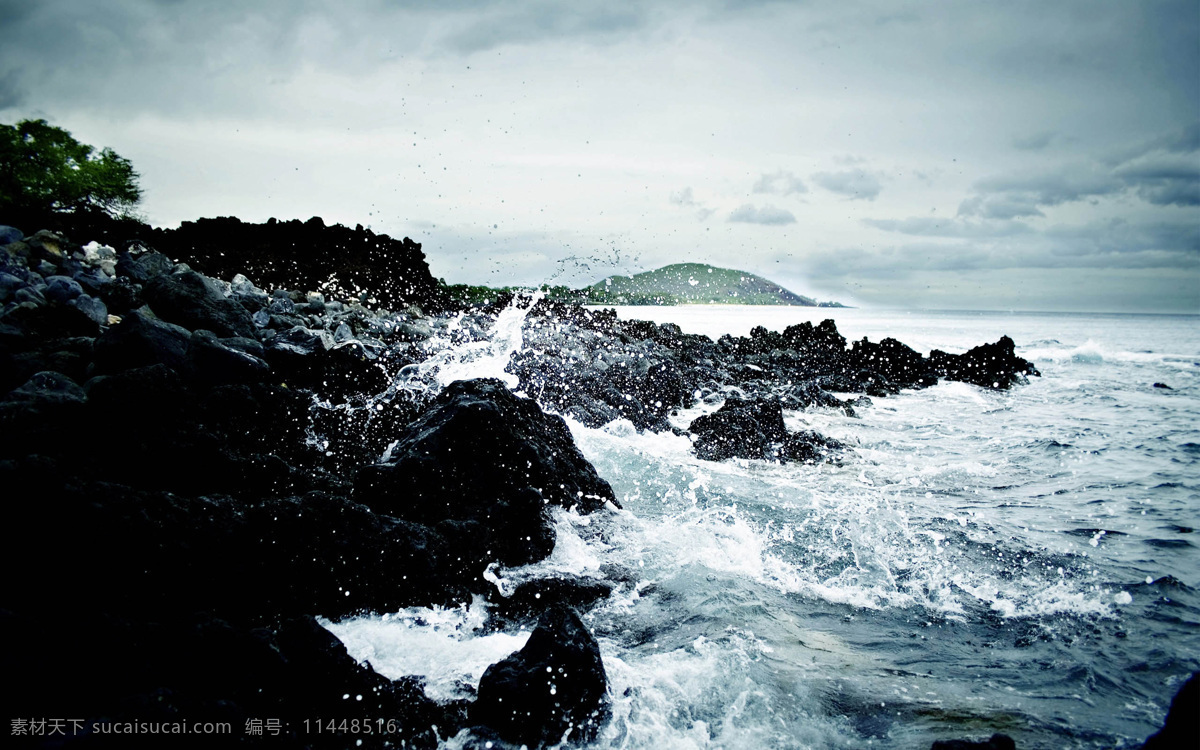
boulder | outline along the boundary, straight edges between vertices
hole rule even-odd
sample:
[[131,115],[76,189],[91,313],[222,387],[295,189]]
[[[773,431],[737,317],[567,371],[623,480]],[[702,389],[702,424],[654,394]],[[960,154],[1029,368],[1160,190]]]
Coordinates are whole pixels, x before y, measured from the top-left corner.
[[354,499],[381,513],[438,527],[461,546],[463,564],[477,577],[491,560],[518,566],[544,558],[553,549],[554,533],[547,514],[550,504],[589,513],[616,501],[612,489],[578,450],[562,417],[543,413],[535,401],[514,396],[498,379],[458,381],[447,387],[398,438],[385,462],[360,468],[355,482]]
[[553,746],[565,741],[580,742],[593,738],[607,714],[607,679],[597,643],[572,609],[558,605],[546,612],[522,649],[488,668],[480,681],[477,700],[470,708],[470,720],[491,729],[508,742],[536,747]]
[[196,331],[191,335],[187,355],[190,372],[199,382],[210,385],[262,381],[270,375],[270,366],[263,360],[263,346],[253,339],[237,338],[219,339],[211,331]]
[[821,435],[814,431],[805,430],[789,434],[785,439],[780,454],[780,460],[808,463],[819,463],[831,460],[843,451],[845,447],[841,442]]
[[730,396],[717,412],[699,417],[689,425],[689,431],[697,436],[692,450],[702,459],[718,461],[736,457],[749,459],[778,460],[780,453],[779,448],[787,436],[779,401],[764,399],[742,399]]
[[119,315],[123,315],[130,311],[142,307],[144,303],[142,296],[142,285],[127,278],[118,277],[98,291],[100,299],[104,301],[110,312]]
[[124,277],[133,282],[144,284],[162,275],[171,273],[175,263],[161,253],[152,250],[148,250],[135,255],[130,252],[121,253],[116,260],[115,271],[118,276]]
[[157,315],[164,320],[192,329],[206,329],[224,337],[231,336],[254,337],[256,329],[250,313],[235,301],[226,297],[218,285],[210,279],[193,271],[156,276],[148,282],[143,291],[144,298]]
[[39,341],[19,337],[18,342],[22,347],[33,345],[28,349],[11,348],[0,342],[0,394],[22,384],[33,374],[43,371],[52,371],[65,374],[77,383],[83,383],[87,378],[87,369],[91,363],[94,339],[87,337],[71,337]]
[[100,333],[100,324],[97,312],[102,303],[86,295],[82,295],[63,304],[48,303],[41,288],[29,286],[18,289],[13,296],[15,304],[6,309],[2,317],[3,323],[10,325],[19,336],[31,337],[37,340],[83,336],[94,337]]
[[1194,672],[1180,689],[1173,699],[1162,729],[1147,739],[1143,746],[1143,750],[1167,750],[1171,748],[1193,748],[1200,747],[1200,720],[1197,715],[1200,710],[1200,672]]
[[931,362],[913,349],[893,338],[885,338],[876,345],[865,338],[855,343],[850,353],[850,360],[856,367],[881,375],[887,381],[903,386],[925,387],[936,384],[938,379],[937,372]]
[[47,300],[53,303],[64,304],[85,293],[82,287],[76,280],[66,276],[57,275],[46,278],[46,288],[43,293]]
[[87,294],[80,294],[69,301],[67,305],[80,313],[89,321],[97,326],[105,326],[108,321],[108,309],[102,300]]
[[730,395],[718,411],[695,419],[688,428],[696,437],[693,446],[694,453],[702,459],[716,461],[738,458],[785,462],[792,461],[814,463],[829,460],[845,447],[839,442],[808,430],[789,434],[784,424],[780,401],[772,398],[742,398]]
[[84,390],[66,375],[51,371],[35,373],[26,383],[7,394],[0,402],[0,453],[6,454],[18,449],[33,452],[52,450],[67,446],[79,452],[86,452],[88,439],[84,416],[86,397]]
[[126,315],[118,325],[114,326],[97,339],[95,346],[95,364],[97,374],[118,372],[127,369],[163,363],[179,372],[187,372],[188,365],[187,356],[191,340],[191,332],[180,326],[157,319],[147,312],[135,310]]
[[0,246],[15,242],[22,240],[23,236],[22,232],[17,228],[5,225],[0,225]]
[[995,343],[978,346],[960,355],[949,354],[936,349],[930,353],[930,361],[938,373],[947,379],[966,382],[988,388],[1007,389],[1013,385],[1027,383],[1027,376],[1040,376],[1040,372],[1028,361],[1015,355],[1015,343],[1007,336],[1003,336]]
[[0,272],[0,303],[7,303],[17,291],[25,286],[26,282],[17,276],[7,272]]
[[25,238],[21,241],[29,248],[31,268],[39,261],[44,261],[56,267],[64,261],[77,247],[72,245],[67,239],[53,232],[46,230],[40,230],[30,237]]

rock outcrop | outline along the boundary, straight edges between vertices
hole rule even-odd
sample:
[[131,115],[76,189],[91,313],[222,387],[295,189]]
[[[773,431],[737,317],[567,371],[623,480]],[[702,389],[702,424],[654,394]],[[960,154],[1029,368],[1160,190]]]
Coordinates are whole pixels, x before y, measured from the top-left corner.
[[611,488],[577,449],[562,418],[544,413],[533,400],[516,397],[498,380],[459,381],[445,388],[397,440],[385,462],[360,468],[355,484],[354,499],[381,513],[433,526],[453,536],[464,549],[464,563],[480,572],[493,560],[506,565],[519,565],[542,559],[554,548],[554,532],[547,512],[550,505],[590,512],[616,501]]
[[493,730],[504,740],[533,748],[587,740],[594,736],[607,711],[607,680],[598,645],[574,611],[567,607],[556,607],[544,614],[523,649],[488,668],[480,682],[477,699],[470,709],[470,720]]
[[[551,504],[589,513],[615,501],[611,489],[577,450],[563,421],[491,380],[457,383],[439,397],[393,393],[386,416],[363,401],[385,390],[433,328],[410,312],[385,314],[284,289],[268,294],[242,276],[225,285],[146,247],[102,252],[45,232],[5,246],[0,254],[0,373],[0,485],[8,488],[0,537],[0,565],[25,572],[7,588],[0,626],[10,641],[23,643],[0,659],[6,677],[24,686],[12,709],[29,717],[67,712],[88,722],[155,721],[198,717],[231,722],[240,738],[246,723],[273,716],[281,724],[260,739],[287,747],[342,747],[348,737],[376,746],[431,747],[466,723],[466,703],[434,704],[414,679],[389,681],[349,657],[339,642],[313,619],[416,606],[453,605],[495,588],[481,577],[488,563],[517,564],[543,558],[554,546]],[[367,737],[337,729],[341,721],[366,717],[383,721],[390,731]],[[550,602],[527,596],[519,616],[538,616]],[[312,435],[334,428],[342,441],[318,443]],[[359,415],[337,422],[321,421],[330,414]],[[319,717],[334,729],[305,726]]]

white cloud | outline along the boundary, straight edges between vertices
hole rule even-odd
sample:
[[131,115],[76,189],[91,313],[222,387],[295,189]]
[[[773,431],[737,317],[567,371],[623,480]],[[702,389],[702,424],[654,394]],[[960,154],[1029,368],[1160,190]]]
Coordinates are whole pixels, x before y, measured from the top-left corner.
[[753,192],[775,194],[785,196],[793,194],[807,193],[808,189],[803,181],[790,172],[780,170],[769,174],[762,174],[753,187]]
[[734,210],[726,221],[738,223],[745,223],[775,226],[790,224],[797,222],[795,216],[789,211],[768,205],[759,208],[752,204],[746,203]]
[[863,169],[853,169],[839,172],[822,172],[812,175],[813,181],[826,189],[852,199],[874,200],[882,190],[882,186],[877,176]]

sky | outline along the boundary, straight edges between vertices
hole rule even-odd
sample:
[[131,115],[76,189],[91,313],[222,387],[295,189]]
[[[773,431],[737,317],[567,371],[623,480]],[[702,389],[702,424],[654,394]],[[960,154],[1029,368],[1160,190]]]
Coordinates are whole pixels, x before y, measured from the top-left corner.
[[760,0],[659,1],[355,0],[0,0],[0,124],[39,117],[130,159],[142,177],[144,219],[160,227],[208,216],[321,218],[420,241],[435,275],[451,283],[579,285],[677,262],[696,261],[758,273],[800,294],[861,306],[954,309],[1200,312],[1200,0],[904,1],[769,2]]

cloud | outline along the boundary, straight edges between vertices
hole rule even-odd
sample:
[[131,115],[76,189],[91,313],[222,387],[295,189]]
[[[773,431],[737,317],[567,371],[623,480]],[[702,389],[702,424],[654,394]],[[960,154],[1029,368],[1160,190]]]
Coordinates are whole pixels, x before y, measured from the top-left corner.
[[783,225],[797,222],[795,216],[789,211],[768,205],[759,208],[751,204],[747,203],[734,210],[728,217],[728,222],[747,223],[766,225]]
[[812,179],[818,184],[826,189],[846,196],[851,199],[874,200],[879,194],[882,187],[877,177],[863,169],[854,169],[840,172],[823,172],[812,175]]
[[1055,169],[1035,173],[1002,175],[983,179],[974,184],[977,192],[999,194],[1009,201],[1021,202],[1038,206],[1055,206],[1096,196],[1110,195],[1123,189],[1123,182],[1096,164],[1090,163],[1063,164]]
[[833,247],[808,256],[801,270],[826,288],[844,287],[863,300],[872,299],[890,304],[963,306],[969,288],[975,309],[1003,308],[1105,310],[1200,311],[1200,224],[1188,213],[1163,214],[1162,209],[1142,209],[1135,219],[1107,218],[1035,227],[1018,220],[961,216],[945,219],[923,216],[897,220],[866,220],[865,225],[915,239],[894,244],[872,243],[869,249]]
[[668,201],[673,205],[693,210],[697,219],[703,221],[710,217],[716,211],[696,199],[693,190],[690,186],[671,194]]
[[977,181],[974,186],[975,194],[960,203],[959,216],[993,219],[1010,219],[1044,215],[1040,208],[1131,192],[1145,202],[1159,206],[1200,206],[1200,123],[1194,123],[1174,132],[1164,134],[1107,161],[1075,162],[1040,172],[994,176]]
[[572,39],[589,38],[595,41],[611,39],[638,29],[647,23],[648,15],[643,7],[606,0],[602,2],[575,2],[569,3],[539,2],[524,4],[499,3],[482,13],[472,13],[469,22],[462,28],[447,35],[443,40],[449,47],[461,53],[468,54],[487,50],[504,45],[534,43],[550,39]]
[[669,200],[674,205],[688,207],[693,207],[701,205],[695,199],[693,189],[689,186],[679,191],[671,194]]
[[1009,194],[999,194],[997,195],[976,195],[966,199],[959,205],[958,216],[975,216],[987,219],[1009,220],[1023,217],[1038,216],[1045,216],[1039,209],[1036,200],[1028,196]]
[[927,217],[912,217],[907,219],[897,220],[865,219],[863,224],[887,231],[916,236],[966,238],[994,238],[1026,233],[1032,231],[1027,224],[1010,220],[989,220],[977,221],[947,218]]
[[1122,164],[1113,171],[1114,175],[1136,191],[1143,200],[1156,205],[1200,206],[1200,161],[1195,150],[1187,154],[1164,149],[1141,155]]
[[0,110],[3,110],[19,106],[22,102],[24,98],[24,92],[19,80],[19,70],[10,70],[0,74]]
[[757,194],[762,193],[776,194],[785,196],[796,193],[808,193],[808,187],[791,172],[781,170],[770,174],[762,174],[753,187],[753,192]]

